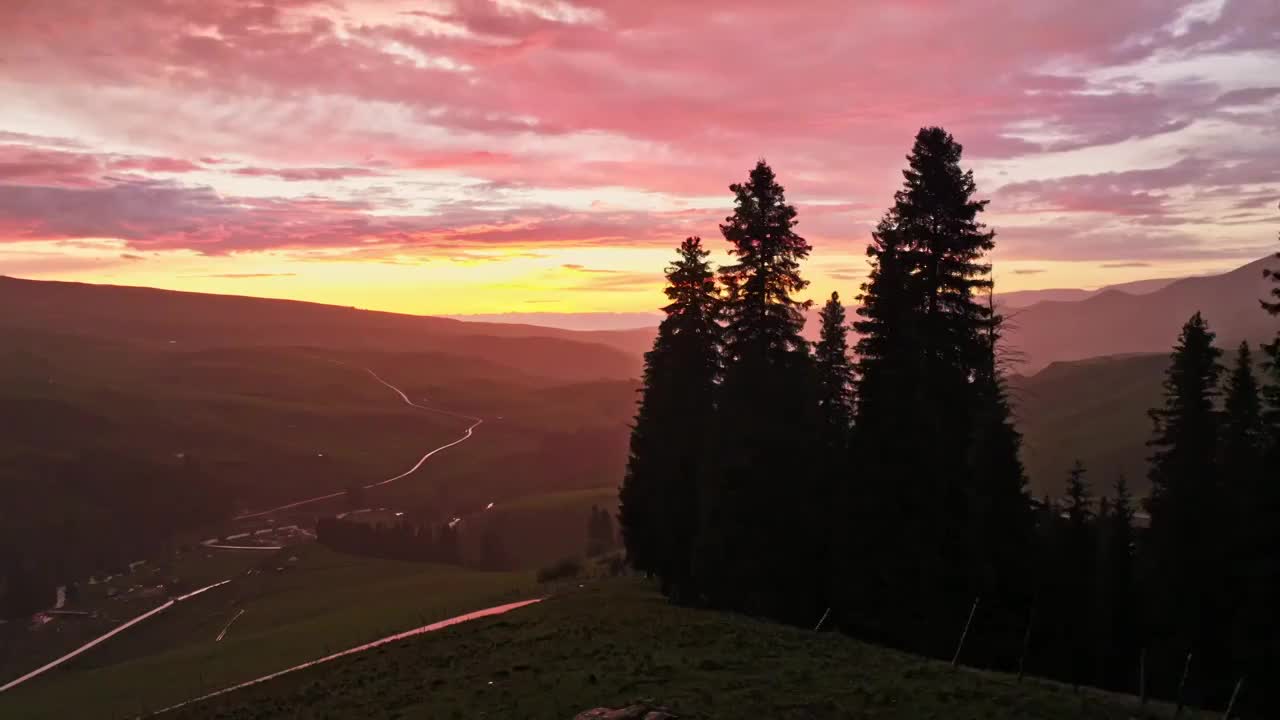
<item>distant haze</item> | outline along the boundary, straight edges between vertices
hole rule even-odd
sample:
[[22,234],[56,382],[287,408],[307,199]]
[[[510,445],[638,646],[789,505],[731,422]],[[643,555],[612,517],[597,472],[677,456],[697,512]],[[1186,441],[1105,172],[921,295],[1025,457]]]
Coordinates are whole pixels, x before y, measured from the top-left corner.
[[512,312],[451,315],[445,316],[462,321],[525,324],[572,330],[621,330],[654,327],[660,322],[662,316],[656,313],[626,312],[608,312],[564,313],[540,312]]

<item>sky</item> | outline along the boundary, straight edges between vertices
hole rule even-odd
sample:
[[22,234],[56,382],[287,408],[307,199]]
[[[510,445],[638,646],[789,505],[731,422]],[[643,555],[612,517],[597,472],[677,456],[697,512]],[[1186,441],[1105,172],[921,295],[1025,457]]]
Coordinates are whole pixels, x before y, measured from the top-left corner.
[[997,238],[993,259],[998,290],[1078,287],[1227,270],[1274,251],[1280,198],[1280,3],[1275,0],[861,0],[768,1],[680,0],[4,0],[0,16],[0,275],[312,300],[417,314],[610,313],[630,319],[661,306],[662,270],[685,235],[702,235],[724,260],[718,225],[731,210],[730,183],[741,181],[760,157],[772,164],[814,249],[805,269],[812,297],[857,296],[871,228],[892,202],[913,136],[924,125],[944,125],[963,145]]

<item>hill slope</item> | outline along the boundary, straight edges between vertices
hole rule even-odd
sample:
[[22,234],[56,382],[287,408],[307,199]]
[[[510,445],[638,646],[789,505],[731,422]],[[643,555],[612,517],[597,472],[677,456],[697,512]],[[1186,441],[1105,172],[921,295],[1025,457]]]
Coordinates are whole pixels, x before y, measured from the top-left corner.
[[1072,362],[1055,363],[1029,377],[1020,376],[1009,379],[1018,427],[1024,436],[1023,457],[1035,496],[1062,494],[1066,476],[1073,460],[1080,459],[1089,471],[1095,494],[1108,494],[1117,474],[1125,473],[1132,492],[1140,496],[1148,493],[1146,441],[1151,437],[1151,423],[1146,411],[1161,402],[1161,381],[1169,361],[1167,353],[1095,358]]
[[365,718],[384,717],[470,717],[566,719],[585,709],[600,706],[618,707],[645,697],[667,705],[684,718],[788,718],[811,720],[830,718],[1101,718],[1168,717],[1172,709],[1151,703],[1143,712],[1133,698],[1085,691],[1076,696],[1068,687],[1030,679],[1019,685],[1010,675],[953,669],[947,664],[869,645],[840,636],[760,622],[743,617],[672,606],[634,580],[608,580],[493,619],[482,620],[388,646],[381,652],[351,657],[289,675],[180,710],[171,717],[237,719],[291,717]]
[[1224,347],[1242,340],[1261,341],[1274,336],[1277,321],[1260,309],[1258,302],[1271,289],[1271,283],[1263,277],[1263,268],[1280,269],[1280,262],[1269,256],[1222,275],[1183,278],[1146,294],[1133,294],[1113,289],[1077,302],[1043,302],[1009,313],[1010,324],[1005,337],[1006,345],[1021,354],[1025,372],[1035,372],[1052,362],[1128,353],[1163,352],[1172,345],[1182,324],[1195,312],[1202,312]]
[[148,288],[21,280],[0,276],[0,328],[35,329],[120,341],[129,340],[196,348],[236,346],[296,346],[391,351],[432,351],[477,358],[522,373],[563,381],[577,381],[601,378],[628,378],[638,376],[641,360],[632,352],[600,344],[607,341],[629,342],[627,331],[578,332],[530,326],[464,322],[443,318],[406,315],[303,302],[159,290]]

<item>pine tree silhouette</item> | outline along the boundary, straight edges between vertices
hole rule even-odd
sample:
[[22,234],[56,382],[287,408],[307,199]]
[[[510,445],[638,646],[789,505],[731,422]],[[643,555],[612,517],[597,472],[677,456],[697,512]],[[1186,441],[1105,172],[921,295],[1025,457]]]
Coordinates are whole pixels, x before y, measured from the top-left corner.
[[814,345],[814,362],[817,376],[820,410],[827,440],[839,454],[843,454],[852,424],[853,400],[853,372],[847,339],[846,313],[837,293],[833,292],[820,312],[820,340]]
[[713,395],[718,376],[720,344],[719,301],[714,277],[700,238],[689,237],[679,246],[676,260],[666,269],[668,305],[652,349],[645,356],[644,385],[632,433],[629,462],[620,492],[619,522],[629,562],[637,569],[660,576],[665,591],[677,600],[696,598],[690,563],[699,514],[699,467],[706,453],[706,438],[713,421]]
[[865,554],[857,585],[844,603],[864,634],[938,655],[945,651],[938,621],[987,591],[1001,597],[993,604],[1003,613],[1017,602],[1029,571],[1032,518],[1019,452],[1020,438],[1013,426],[996,358],[1000,321],[986,301],[992,285],[985,254],[994,247],[994,234],[977,219],[987,202],[973,199],[976,189],[971,172],[960,168],[962,147],[942,128],[924,128],[917,134],[895,202],[877,226],[868,252],[873,269],[860,297],[857,352],[856,453],[867,481],[858,503],[864,510],[866,544],[893,550]]
[[[1248,343],[1243,341],[1238,348],[1233,366],[1227,380],[1224,395],[1224,410],[1222,415],[1220,448],[1222,475],[1231,495],[1238,495],[1242,490],[1246,497],[1253,492],[1250,487],[1259,471],[1266,440],[1262,416],[1262,404],[1259,385],[1254,372],[1254,363]],[[1243,496],[1238,499],[1247,502]]]
[[[1238,624],[1249,637],[1244,650],[1248,658],[1247,668],[1261,690],[1253,706],[1274,712],[1280,707],[1280,621],[1274,609],[1280,606],[1280,524],[1276,520],[1280,515],[1280,328],[1274,340],[1264,347],[1268,380],[1263,388],[1264,456],[1247,526],[1251,529],[1248,545],[1250,573],[1250,587],[1243,611],[1238,614]],[[1266,310],[1280,319],[1280,270],[1269,270],[1268,275],[1276,285],[1270,292],[1271,301],[1262,303]]]
[[[1270,661],[1280,649],[1280,639],[1275,634],[1280,627],[1274,618],[1276,603],[1280,601],[1280,532],[1275,526],[1280,513],[1280,480],[1266,474],[1267,429],[1264,423],[1261,394],[1248,344],[1242,341],[1226,383],[1221,424],[1220,469],[1228,504],[1227,537],[1230,541],[1228,563],[1230,575],[1226,587],[1235,610],[1231,618],[1232,657],[1240,671],[1262,684],[1267,678],[1278,679]],[[1274,695],[1273,685],[1259,685],[1263,696]]]
[[828,569],[827,586],[821,591],[824,598],[843,591],[845,563],[837,560],[848,557],[858,543],[854,488],[856,460],[851,454],[853,410],[853,373],[847,338],[848,328],[845,310],[837,293],[833,292],[819,313],[820,339],[814,346],[814,362],[816,377],[821,450],[822,454],[820,476],[822,485],[818,488],[821,513],[815,518],[826,530],[828,557],[818,558],[818,564]]
[[1095,555],[1093,498],[1088,484],[1084,465],[1077,459],[1069,472],[1064,503],[1065,521],[1062,546],[1061,569],[1065,576],[1063,586],[1066,602],[1063,619],[1065,628],[1064,646],[1069,654],[1069,678],[1075,685],[1092,683],[1090,643],[1095,625],[1093,615],[1095,568]]
[[1135,575],[1135,559],[1136,547],[1133,499],[1124,475],[1120,474],[1114,483],[1112,496],[1105,513],[1100,512],[1098,517],[1100,551],[1099,566],[1096,576],[1099,606],[1096,621],[1099,628],[1095,645],[1100,655],[1097,680],[1105,687],[1123,691],[1133,691],[1133,668],[1139,652],[1137,589]]
[[1149,472],[1153,492],[1148,501],[1151,518],[1148,549],[1154,578],[1152,616],[1160,643],[1157,655],[1172,664],[1168,669],[1169,677],[1178,675],[1176,658],[1193,651],[1203,668],[1224,667],[1222,644],[1225,619],[1222,615],[1226,531],[1224,494],[1218,471],[1219,416],[1215,408],[1222,352],[1213,345],[1214,335],[1198,312],[1183,327],[1163,383],[1164,405],[1149,412],[1154,426]]
[[811,246],[794,231],[796,216],[770,166],[760,160],[745,183],[732,185],[736,209],[720,227],[736,262],[721,269],[720,278],[725,290],[724,371],[716,417],[715,463],[704,472],[703,520],[695,557],[695,575],[711,603],[796,622],[812,623],[823,610],[821,592],[827,571],[815,560],[824,556],[827,531],[822,525],[816,392],[808,343],[801,337],[805,304],[792,296],[807,286],[798,271]]

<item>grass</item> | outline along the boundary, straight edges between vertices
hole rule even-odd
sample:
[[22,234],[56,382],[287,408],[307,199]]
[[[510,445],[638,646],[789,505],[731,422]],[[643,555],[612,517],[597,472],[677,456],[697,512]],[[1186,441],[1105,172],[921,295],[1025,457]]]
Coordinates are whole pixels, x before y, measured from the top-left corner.
[[610,509],[616,506],[618,499],[618,490],[616,486],[547,493],[520,498],[502,505],[498,510],[510,512],[537,512],[570,508],[588,511],[593,505]]
[[[477,609],[528,597],[537,592],[529,575],[478,572],[443,566],[374,560],[337,554],[315,544],[294,548],[261,560],[262,566],[240,575],[231,583],[180,604],[22,687],[0,695],[0,717],[43,718],[85,717],[106,718],[129,717],[398,632]],[[244,610],[220,643],[214,639],[239,610]]]
[[531,495],[499,503],[491,510],[478,513],[464,520],[462,540],[464,554],[478,562],[483,556],[483,540],[488,533],[496,536],[502,548],[507,566],[524,569],[541,567],[564,558],[583,555],[586,549],[587,529],[592,505],[602,507],[613,513],[617,506],[617,487],[606,487]]
[[599,580],[503,616],[475,621],[289,675],[181,710],[172,717],[246,720],[254,718],[570,718],[584,709],[600,706],[616,707],[646,698],[669,706],[683,718],[768,718],[814,720],[824,718],[1036,718],[1047,719],[1171,717],[1173,709],[1155,703],[1141,709],[1132,697],[1086,691],[1076,694],[1066,686],[1029,679],[1020,684],[1005,674],[951,668],[948,664],[861,643],[832,633],[817,633],[736,616],[670,606],[637,579]]

